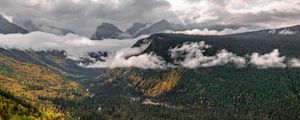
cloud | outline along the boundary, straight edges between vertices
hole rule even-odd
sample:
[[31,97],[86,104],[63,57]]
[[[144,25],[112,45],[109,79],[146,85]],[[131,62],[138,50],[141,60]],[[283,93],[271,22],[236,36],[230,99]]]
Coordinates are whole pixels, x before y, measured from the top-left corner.
[[300,59],[293,58],[293,60],[292,58],[289,62],[289,65],[292,67],[300,68]]
[[285,29],[285,30],[278,31],[280,32],[277,34],[284,35],[292,35],[296,34],[296,32]]
[[166,68],[166,64],[162,59],[162,58],[150,53],[150,54],[144,53],[146,54],[140,54],[145,50],[146,46],[141,46],[143,47],[128,48],[122,49],[113,54],[107,58],[104,62],[100,61],[91,64],[86,66],[86,67],[90,67],[92,68],[96,67],[105,68],[116,68],[131,67],[135,67],[145,69],[162,69]]
[[0,47],[2,48],[11,49],[16,48],[14,49],[25,50],[41,51],[54,50],[64,50],[69,58],[78,59],[81,57],[87,57],[89,52],[96,52],[100,51],[113,52],[123,48],[131,47],[137,40],[148,37],[147,35],[138,37],[139,38],[131,39],[126,39],[122,40],[114,39],[107,39],[100,41],[91,40],[88,38],[72,34],[69,34],[65,36],[60,36],[52,34],[41,32],[31,32],[33,33],[25,34],[10,34],[6,35],[0,34]]
[[2,13],[13,17],[14,22],[21,24],[26,24],[23,22],[29,21],[29,20],[37,24],[49,25],[61,28],[66,28],[76,32],[82,35],[87,35],[89,36],[95,32],[97,26],[104,22],[110,22],[117,25],[124,29],[130,26],[134,22],[151,22],[158,21],[162,19],[168,19],[173,20],[177,19],[176,15],[170,9],[170,5],[167,1],[163,0],[13,0],[15,1],[7,0],[0,0],[0,13]]
[[252,53],[250,61],[251,64],[255,65],[260,68],[264,68],[277,67],[286,67],[286,64],[284,62],[286,58],[285,56],[280,56],[279,50],[278,49],[274,49],[271,53],[266,53],[268,54],[261,55],[257,53]]
[[[174,0],[184,3],[179,5],[175,4],[174,5],[181,8],[177,13],[178,17],[184,19],[188,19],[188,21],[194,21],[200,23],[207,23],[242,24],[255,25],[274,28],[274,27],[278,27],[289,26],[297,24],[300,22],[300,1],[290,0],[253,0],[249,1],[241,0],[187,0],[189,1],[183,0]],[[200,5],[200,7],[192,7],[190,6]],[[168,0],[172,3],[173,0]]]
[[210,30],[206,28],[202,30],[198,29],[189,30],[183,31],[165,31],[168,33],[178,33],[182,34],[197,35],[221,35],[234,34],[246,32],[249,32],[250,30],[244,27],[240,27],[242,28],[234,29],[229,29],[227,28],[221,31],[214,30]]
[[18,24],[25,24],[28,20],[32,21],[36,24],[40,24],[53,26],[61,28],[66,28],[82,35],[91,36],[95,31],[97,26],[103,22],[110,22],[119,26],[123,29],[127,28],[134,22],[153,22],[165,19],[172,21],[177,21],[192,23],[200,23],[236,24],[259,25],[266,27],[280,27],[298,24],[300,21],[300,1],[294,0],[252,0],[250,1],[240,0],[162,0],[0,0],[0,13],[11,17],[14,22]]
[[187,42],[180,46],[170,49],[171,58],[176,61],[173,63],[168,63],[160,56],[158,56],[154,53],[144,53],[144,51],[149,45],[143,45],[140,47],[136,47],[130,48],[139,40],[149,36],[143,36],[133,39],[125,39],[121,40],[115,39],[107,39],[100,41],[95,41],[88,38],[72,34],[69,34],[65,36],[60,36],[52,34],[40,32],[34,32],[27,34],[10,34],[6,35],[0,34],[0,48],[36,51],[63,50],[68,58],[80,61],[83,59],[90,58],[89,53],[94,52],[104,51],[108,52],[108,56],[102,61],[94,61],[88,64],[87,63],[81,64],[81,66],[88,67],[113,68],[126,67],[135,67],[145,69],[164,69],[170,67],[183,67],[187,68],[208,67],[219,66],[229,64],[231,64],[237,67],[244,67],[251,64],[259,68],[288,67],[286,66],[295,67],[300,67],[300,59],[292,58],[288,61],[285,56],[280,56],[279,49],[274,49],[272,52],[260,55],[259,53],[253,53],[249,56],[249,61],[246,60],[248,57],[237,55],[224,49],[211,56],[206,56],[205,51],[212,47],[204,42],[203,41],[197,42]]
[[276,29],[272,29],[267,32],[270,34],[276,34]]
[[219,51],[216,55],[212,56],[206,56],[204,55],[205,49],[206,49],[212,46],[207,45],[202,41],[203,42],[186,43],[184,44],[180,47],[176,47],[172,49],[170,49],[171,55],[172,58],[177,59],[181,57],[183,57],[183,60],[181,61],[177,61],[177,63],[181,66],[189,68],[206,67],[211,67],[215,66],[228,64],[231,63],[237,65],[238,67],[242,67],[245,66],[246,60],[242,57],[240,57],[234,54],[223,49],[224,50]]
[[216,53],[215,55],[211,56],[205,56],[204,54],[206,50],[212,46],[205,44],[206,43],[202,41],[200,42],[185,43],[181,46],[178,46],[169,50],[171,54],[171,58],[173,58],[178,66],[180,66],[188,68],[209,67],[224,65],[228,64],[232,64],[238,67],[244,67],[248,65],[253,65],[258,68],[281,68],[289,66],[292,67],[300,67],[300,60],[295,58],[290,58],[292,59],[288,61],[285,56],[280,56],[280,53],[278,49],[274,49],[272,52],[260,55],[259,53],[252,53],[249,57],[249,60],[245,60],[248,58],[247,56],[239,56],[235,54],[224,49]]
[[88,38],[72,34],[69,34],[65,36],[61,36],[42,32],[34,32],[27,34],[10,34],[6,35],[0,34],[0,48],[10,49],[27,50],[38,51],[61,50],[65,51],[68,58],[79,61],[84,58],[89,58],[88,53],[93,52],[103,51],[108,52],[108,56],[105,60],[105,62],[100,61],[93,63],[89,65],[85,65],[81,64],[81,66],[88,67],[112,68],[125,67],[136,67],[146,69],[162,69],[166,66],[164,61],[159,57],[153,54],[141,54],[147,46],[144,46],[136,48],[131,48],[131,46],[139,40],[148,37],[147,35],[141,36],[134,39],[125,39],[121,40],[117,39],[107,39],[99,41],[95,40],[91,40]]

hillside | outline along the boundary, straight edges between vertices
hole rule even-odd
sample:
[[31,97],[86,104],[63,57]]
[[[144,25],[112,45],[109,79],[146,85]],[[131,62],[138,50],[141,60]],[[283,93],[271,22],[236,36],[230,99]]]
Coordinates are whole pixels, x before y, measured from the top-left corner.
[[73,114],[79,116],[83,119],[128,119],[188,119],[232,119],[299,119],[300,99],[300,90],[298,87],[300,84],[299,73],[299,69],[290,69],[279,68],[267,69],[245,68],[234,68],[230,66],[224,66],[220,67],[191,69],[144,70],[132,68],[130,69],[115,69],[107,70],[106,74],[101,75],[98,80],[88,82],[90,83],[89,89],[92,94],[89,98],[85,98],[80,100],[67,100],[57,99],[53,100],[54,103],[62,105],[68,111],[73,111]]
[[[169,49],[174,48],[177,46],[180,46],[187,42],[196,42],[203,41],[209,45],[214,46],[209,50],[207,51],[206,55],[212,55],[221,50],[221,49],[225,49],[230,52],[236,53],[238,55],[244,55],[252,53],[257,52],[262,54],[270,52],[274,49],[278,49],[281,53],[287,56],[294,57],[300,57],[300,46],[299,48],[300,43],[299,39],[300,35],[299,26],[292,27],[278,29],[275,29],[276,33],[269,33],[274,30],[266,30],[251,32],[229,35],[190,35],[178,34],[160,33],[152,35],[148,38],[139,41],[133,46],[136,47],[146,43],[150,44],[148,48],[143,53],[148,53],[153,52],[159,56],[163,57],[165,61],[171,62],[171,57],[169,53]],[[287,35],[279,34],[279,32],[285,30],[290,30],[296,33],[295,34]]]
[[17,98],[10,93],[0,89],[0,104],[1,102],[0,111],[0,119],[37,119],[41,117],[41,112],[35,108],[30,104],[22,100]]
[[[57,104],[63,105],[66,111],[70,111],[76,108],[85,110],[74,111],[73,114],[84,119],[167,119],[253,119],[299,119],[300,99],[300,91],[299,87],[300,83],[299,74],[300,72],[298,68],[272,68],[264,69],[253,66],[248,66],[241,68],[237,68],[229,64],[215,67],[208,67],[191,69],[183,68],[152,69],[124,68],[108,69],[95,80],[85,81],[90,84],[86,87],[91,91],[91,97],[78,100],[68,100],[56,99],[52,101]],[[213,36],[172,34],[161,33],[152,35],[148,38],[139,41],[132,47],[136,47],[146,43],[150,44],[148,48],[142,53],[153,53],[162,57],[168,62],[172,62],[169,51],[170,48],[183,45],[186,42],[204,41],[212,46],[205,53],[205,55],[215,55],[218,50],[225,49],[240,55],[247,55],[253,52],[264,53],[268,53],[275,48],[279,48],[280,52],[288,57],[299,57],[299,35],[296,27],[277,29],[275,33],[270,33],[271,30],[265,30],[231,35]],[[278,34],[284,30],[289,30],[295,32],[295,34]],[[72,106],[76,103],[76,107]],[[89,109],[85,109],[87,105]]]
[[[2,81],[0,85],[1,90],[7,91],[13,95],[11,96],[17,96],[18,100],[24,101],[25,103],[30,105],[39,110],[41,115],[36,114],[34,111],[28,113],[24,112],[20,112],[23,110],[22,107],[13,107],[17,105],[19,106],[25,106],[14,101],[16,100],[14,97],[12,102],[11,97],[7,98],[5,94],[1,97],[1,102],[4,102],[3,105],[13,108],[19,109],[19,113],[13,114],[16,112],[11,111],[4,106],[3,111],[1,117],[9,119],[13,119],[13,117],[27,117],[21,115],[28,115],[29,118],[42,118],[44,117],[48,119],[61,119],[69,116],[68,114],[59,111],[56,106],[46,99],[60,98],[67,99],[77,99],[89,95],[82,86],[76,82],[71,80],[59,73],[49,68],[36,64],[19,61],[13,58],[1,55],[0,60],[0,80]],[[26,108],[26,105],[24,111],[34,109],[32,108]]]
[[119,36],[124,32],[122,31],[118,28],[112,24],[108,23],[103,23],[97,27],[96,32],[92,35],[91,39],[94,40],[110,39],[115,39],[120,38],[123,36]]
[[0,120],[300,120],[300,0],[0,0]]
[[[15,112],[10,109],[4,109],[3,119],[17,117],[26,117],[41,118],[44,116],[52,118],[64,118],[88,120],[101,119],[144,119],[148,120],[155,119],[189,119],[193,120],[204,119],[300,119],[299,113],[300,105],[300,69],[287,67],[259,68],[254,66],[236,67],[230,64],[210,67],[198,67],[191,69],[180,67],[170,67],[163,69],[143,69],[131,67],[125,68],[104,69],[94,68],[85,68],[77,65],[79,61],[70,60],[64,55],[66,51],[51,51],[43,52],[27,51],[0,49],[0,80],[4,83],[0,85],[2,89],[24,103],[21,104],[26,112],[19,114],[23,109],[18,109]],[[268,53],[275,48],[279,48],[280,52],[288,57],[300,57],[298,26],[272,30],[265,30],[231,35],[209,36],[159,33],[138,41],[133,47],[137,47],[149,42],[149,46],[141,53],[151,53],[160,56],[166,61],[172,63],[173,61],[169,50],[177,46],[181,46],[186,42],[195,42],[204,41],[213,47],[207,49],[204,54],[210,56],[215,55],[219,50],[224,49],[239,55],[247,55],[253,52],[264,53]],[[15,99],[2,95],[1,100],[4,101],[5,105],[13,107],[20,104]],[[29,103],[33,108],[24,106]]]

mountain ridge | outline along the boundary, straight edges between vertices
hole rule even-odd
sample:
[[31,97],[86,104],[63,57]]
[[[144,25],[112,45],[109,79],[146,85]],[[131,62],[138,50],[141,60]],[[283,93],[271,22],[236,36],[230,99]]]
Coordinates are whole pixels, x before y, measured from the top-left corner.
[[122,31],[117,27],[114,25],[110,23],[105,23],[105,22],[103,23],[97,27],[96,32],[92,35],[91,39],[94,40],[101,40],[107,38],[116,39],[114,38],[119,38],[120,36],[123,32],[124,31]]
[[24,34],[29,33],[29,31],[15,24],[10,22],[1,15],[0,16],[0,33],[5,34],[20,33]]
[[[242,25],[232,25],[212,24],[180,24],[172,23],[164,19],[161,20],[156,22],[152,24],[146,23],[135,23],[125,31],[124,32],[121,30],[116,26],[110,23],[103,22],[101,25],[98,26],[95,34],[90,38],[95,39],[96,39],[98,33],[98,39],[110,38],[113,39],[132,38],[137,37],[141,35],[147,35],[169,31],[181,31],[198,29],[201,30],[205,29],[221,31],[227,28],[227,29],[231,29],[235,30],[241,28],[249,28],[253,29],[258,27]],[[98,28],[100,30],[97,32]],[[104,23],[105,26],[102,24]]]
[[133,25],[125,31],[129,33],[129,34],[134,36],[135,35],[141,30],[146,27],[147,27],[148,24],[144,23],[146,24],[142,23],[133,23]]
[[[225,49],[238,55],[244,55],[249,54],[254,52],[263,53],[267,53],[271,51],[275,48],[279,50],[282,54],[293,57],[300,57],[300,47],[297,46],[300,44],[300,42],[298,39],[300,35],[300,26],[290,26],[292,27],[279,28],[274,31],[279,31],[275,34],[269,32],[275,30],[274,29],[270,29],[258,31],[249,32],[227,35],[187,35],[183,34],[163,33],[157,33],[152,35],[148,38],[142,39],[136,42],[132,47],[138,47],[144,44],[149,44],[148,49],[147,47],[143,53],[150,53],[152,52],[159,56],[163,57],[167,62],[173,62],[169,53],[168,54],[169,49],[179,46],[186,42],[196,42],[203,41],[208,44],[214,46],[211,50],[206,52],[213,52],[206,54],[210,55],[222,49]],[[295,31],[292,32],[296,33],[291,35],[289,34],[280,34],[280,31],[286,31],[290,29]]]
[[54,34],[59,35],[66,35],[70,33],[73,34],[75,34],[75,32],[71,30],[65,28],[61,28],[53,26],[41,24],[36,24],[31,21],[25,21],[27,22],[23,22],[22,25],[22,26],[31,32],[38,31]]

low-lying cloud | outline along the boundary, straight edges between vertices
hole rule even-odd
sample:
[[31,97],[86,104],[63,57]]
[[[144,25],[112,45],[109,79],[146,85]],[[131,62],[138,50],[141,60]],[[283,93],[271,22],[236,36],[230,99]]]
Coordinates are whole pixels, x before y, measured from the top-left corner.
[[278,30],[272,29],[271,31],[270,29],[268,33],[271,34],[286,35],[295,35],[297,32],[286,29],[282,30]]
[[0,48],[11,49],[26,50],[39,51],[58,50],[62,50],[66,51],[66,55],[70,58],[74,58],[87,57],[89,52],[96,52],[100,51],[113,52],[123,48],[127,48],[132,46],[137,40],[148,37],[147,35],[138,37],[134,39],[125,39],[121,40],[115,39],[107,39],[99,41],[94,40],[90,40],[89,38],[84,37],[73,34],[69,34],[65,36],[60,36],[52,34],[41,32],[31,32],[33,33],[25,34],[10,34],[6,35],[0,34]]
[[250,61],[251,64],[255,65],[260,68],[278,67],[286,67],[285,63],[284,62],[286,58],[285,56],[280,56],[279,50],[278,49],[274,49],[271,53],[268,53],[263,55],[259,55],[259,53],[252,53]]
[[[257,67],[258,68],[274,68],[295,67],[300,67],[300,60],[295,58],[290,59],[292,60],[287,60],[285,56],[281,56],[279,50],[275,49],[269,53],[268,53],[261,55],[258,53],[253,53],[249,56],[239,56],[235,54],[224,49],[216,53],[216,55],[212,56],[206,56],[204,55],[205,49],[209,48],[212,46],[206,44],[202,41],[203,42],[198,42],[186,43],[179,47],[176,47],[172,49],[170,49],[172,59],[178,59],[175,63],[183,67],[189,68],[208,67],[219,66],[221,65],[232,64],[238,67],[244,67],[248,65],[252,65]],[[249,60],[246,59],[249,58]]]
[[300,68],[300,59],[293,58],[293,60],[292,58],[289,62],[289,65],[292,67]]
[[103,59],[105,61],[94,61],[91,63],[82,63],[81,66],[88,67],[108,68],[131,67],[135,67],[145,69],[164,69],[170,67],[183,67],[187,68],[208,67],[219,66],[229,64],[239,67],[244,67],[250,65],[256,66],[258,68],[289,67],[300,67],[300,59],[294,58],[289,59],[284,56],[281,56],[279,50],[275,49],[269,53],[264,54],[254,53],[250,54],[250,56],[239,56],[224,49],[219,51],[215,55],[209,56],[205,55],[205,51],[213,46],[209,45],[202,41],[198,42],[188,42],[174,48],[168,49],[174,62],[172,63],[168,63],[160,56],[158,56],[154,53],[143,53],[148,46],[149,45],[143,45],[140,47],[133,47],[131,46],[140,39],[145,38],[149,36],[143,36],[133,39],[125,39],[121,40],[115,39],[107,39],[100,41],[91,40],[88,38],[72,34],[69,34],[65,36],[61,36],[40,32],[33,32],[28,34],[10,34],[6,35],[0,34],[0,48],[36,51],[42,51],[61,50],[65,51],[68,58],[79,61],[85,58],[90,58],[89,53],[94,52],[108,52],[108,56]]
[[205,49],[212,47],[206,44],[202,41],[203,42],[187,43],[184,44],[180,47],[176,47],[170,50],[172,58],[177,59],[181,57],[183,57],[185,58],[181,61],[177,61],[175,62],[184,67],[190,68],[203,67],[210,67],[220,65],[224,65],[230,63],[232,63],[240,67],[244,66],[246,61],[245,59],[236,55],[232,53],[227,51],[224,49],[220,51],[214,56],[206,56],[204,55]]
[[107,58],[104,62],[102,61],[98,61],[98,62],[87,65],[87,67],[91,67],[109,68],[131,67],[136,67],[146,69],[162,69],[166,68],[166,65],[162,58],[151,53],[147,54],[148,53],[142,54],[141,53],[146,49],[147,45],[145,45],[141,47],[129,48],[125,48],[117,51]]
[[125,67],[136,67],[146,69],[154,69],[158,68],[162,69],[165,68],[165,63],[160,57],[153,54],[141,54],[147,46],[132,48],[130,47],[139,40],[148,37],[148,35],[141,36],[133,39],[121,39],[123,40],[115,39],[107,39],[99,41],[95,40],[91,40],[88,38],[80,36],[73,34],[69,34],[65,36],[60,36],[52,34],[41,32],[34,32],[27,34],[10,34],[6,35],[0,34],[0,48],[11,49],[26,50],[37,51],[41,51],[62,50],[66,52],[66,56],[71,59],[76,60],[80,60],[84,58],[90,58],[88,53],[101,51],[108,52],[108,57],[106,57],[104,62],[100,61],[87,65],[80,64],[81,66],[90,67],[110,68]]
[[281,31],[277,34],[284,35],[292,35],[296,34],[296,32],[289,30],[286,29]]
[[165,31],[168,33],[186,34],[191,35],[223,35],[234,34],[248,32],[253,30],[249,30],[248,28],[242,27],[241,28],[235,29],[231,29],[227,28],[221,31],[207,29],[207,28],[201,30],[201,29],[186,30],[184,31]]

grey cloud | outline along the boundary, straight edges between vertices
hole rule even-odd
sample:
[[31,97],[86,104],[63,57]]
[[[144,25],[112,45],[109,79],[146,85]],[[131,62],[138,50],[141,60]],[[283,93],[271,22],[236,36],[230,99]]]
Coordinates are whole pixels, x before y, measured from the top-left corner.
[[300,11],[295,10],[294,12],[287,12],[269,11],[264,11],[257,13],[253,13],[241,14],[231,15],[233,16],[237,16],[232,20],[235,21],[237,23],[260,23],[277,22],[283,22],[287,20],[295,19],[299,19],[300,17]]
[[[233,53],[229,52],[224,49],[220,51],[213,56],[206,56],[203,54],[207,48],[211,47],[213,46],[207,45],[205,42],[201,41],[203,42],[184,43],[180,48],[179,46],[172,49],[170,49],[171,54],[172,58],[185,58],[182,60],[177,61],[177,65],[188,68],[209,67],[211,67],[221,65],[225,65],[231,63],[237,66],[238,67],[244,67],[248,65],[253,65],[260,69],[271,68],[283,68],[288,66],[291,67],[300,67],[300,59],[295,58],[291,58],[289,61],[285,56],[281,56],[279,50],[275,48],[272,52],[264,54],[260,54],[255,52],[251,54],[252,55],[248,57],[246,56],[239,56]],[[248,58],[249,60],[246,59]]]
[[[77,0],[81,2],[76,3],[75,0],[6,0],[0,0],[0,14],[4,14],[15,17],[14,21],[17,23],[23,23],[24,21],[31,20],[39,24],[43,24],[70,29],[83,35],[89,35],[89,36],[95,32],[96,27],[103,22],[109,22],[121,27],[121,29],[125,29],[130,26],[134,22],[154,22],[163,19],[173,21],[184,21],[190,23],[197,22],[199,18],[201,23],[217,23],[234,24],[257,25],[269,25],[267,27],[278,27],[276,25],[292,25],[300,22],[300,2],[291,2],[291,0],[275,0],[270,2],[260,3],[260,5],[268,6],[267,5],[282,1],[289,6],[282,6],[270,8],[269,10],[259,10],[255,12],[252,11],[237,13],[230,11],[230,5],[242,0],[193,0],[183,1],[188,5],[197,4],[201,4],[201,2],[205,1],[207,8],[203,8],[203,11],[191,7],[186,8],[188,12],[176,11],[176,8],[173,8],[171,0],[98,0],[102,3],[96,3],[91,0]],[[26,5],[26,1],[36,1],[42,3],[37,5]],[[118,4],[109,3],[113,1],[118,1]],[[253,4],[250,2],[242,2],[246,4]],[[171,10],[175,9],[176,13]],[[178,18],[184,19],[180,20]]]
[[[284,2],[291,6],[280,6],[267,10],[261,10],[257,12],[252,11],[237,13],[233,13],[233,12],[229,10],[231,4],[238,2],[239,1],[233,0],[187,0],[193,4],[194,4],[201,1],[206,1],[208,4],[208,8],[205,12],[206,16],[210,16],[214,18],[215,19],[209,19],[201,22],[212,23],[224,23],[235,24],[256,25],[269,25],[266,27],[277,27],[276,25],[284,24],[285,25],[291,25],[298,24],[300,20],[300,10],[296,8],[300,5],[299,2],[295,4],[290,1],[286,0],[275,0],[271,2],[267,3],[262,3],[259,5],[267,6],[276,2]],[[199,19],[199,17],[195,17],[194,21],[195,20]],[[259,9],[264,9],[262,8],[256,8],[256,10]],[[288,9],[290,10],[285,10]]]
[[142,52],[146,49],[148,45],[145,45],[145,46],[130,48],[125,48],[117,51],[106,59],[105,62],[99,61],[95,63],[90,64],[84,67],[98,68],[96,67],[105,68],[116,68],[131,67],[135,67],[145,69],[165,69],[167,66],[165,62],[161,57],[157,56],[154,54],[148,54],[146,53],[142,54]]
[[[203,29],[199,30],[201,29],[196,29],[181,31],[165,31],[163,32],[170,33],[176,33],[192,35],[224,35],[233,34],[246,32],[255,31],[244,27],[241,27],[237,29],[232,29],[226,28],[223,30],[222,31],[212,30],[207,29],[207,28]],[[290,33],[290,31],[286,31],[289,33]],[[284,33],[286,33],[285,30]]]
[[204,55],[205,49],[211,47],[211,46],[202,41],[203,42],[186,43],[184,44],[180,47],[176,47],[170,50],[172,57],[176,59],[181,57],[184,56],[184,60],[182,61],[177,61],[178,64],[183,67],[190,68],[207,67],[211,67],[215,66],[224,65],[231,63],[235,64],[238,67],[244,67],[246,63],[246,62],[245,58],[236,55],[236,54],[229,52],[224,49],[220,51],[214,56],[206,56]]
[[[6,49],[30,50],[35,51],[64,50],[67,57],[74,60],[80,60],[83,58],[89,58],[88,53],[93,52],[104,51],[108,51],[108,56],[104,60],[106,61],[96,61],[90,64],[81,64],[82,66],[87,67],[112,68],[125,67],[136,67],[146,69],[164,69],[168,67],[184,67],[188,68],[209,67],[224,65],[229,64],[233,64],[239,67],[244,67],[250,64],[260,68],[287,67],[287,66],[294,67],[300,67],[300,59],[292,58],[288,60],[285,56],[281,56],[279,51],[275,49],[271,52],[266,54],[252,53],[247,62],[247,57],[243,56],[239,56],[231,52],[229,52],[224,49],[211,56],[204,55],[205,49],[212,47],[204,42],[199,42],[185,43],[181,46],[170,49],[171,56],[176,60],[176,64],[168,63],[154,53],[142,53],[148,46],[148,45],[132,48],[130,47],[139,40],[149,36],[140,36],[139,38],[118,40],[114,39],[108,39],[100,41],[94,41],[87,38],[72,34],[68,34],[67,36],[59,36],[47,33],[39,32],[33,32],[28,34],[10,34],[6,35],[0,34],[0,47]],[[182,60],[177,58],[185,58]]]
[[98,25],[104,22],[110,22],[115,24],[123,28],[130,26],[134,22],[138,21],[147,22],[152,22],[157,21],[161,19],[176,19],[175,14],[169,10],[170,4],[163,0],[119,0],[119,4],[116,6],[112,6],[115,4],[108,4],[96,3],[92,1],[88,0],[83,0],[77,4],[72,0],[41,0],[42,4],[35,6],[30,6],[26,5],[24,0],[17,0],[13,1],[9,0],[2,0],[0,6],[0,12],[7,14],[14,17],[15,22],[20,23],[30,20],[39,24],[48,24],[58,27],[64,27],[85,35],[89,35],[93,33]]
[[149,36],[142,36],[132,39],[125,39],[121,40],[117,39],[107,39],[99,41],[91,40],[88,38],[72,34],[69,34],[65,36],[61,36],[42,32],[30,32],[32,33],[24,34],[10,34],[6,35],[0,34],[0,47],[6,49],[30,50],[37,51],[62,50],[66,51],[66,55],[71,58],[75,58],[77,59],[83,57],[87,57],[90,52],[104,51],[110,53],[114,52],[120,49],[125,48],[131,47],[134,43],[141,39],[148,37]]

